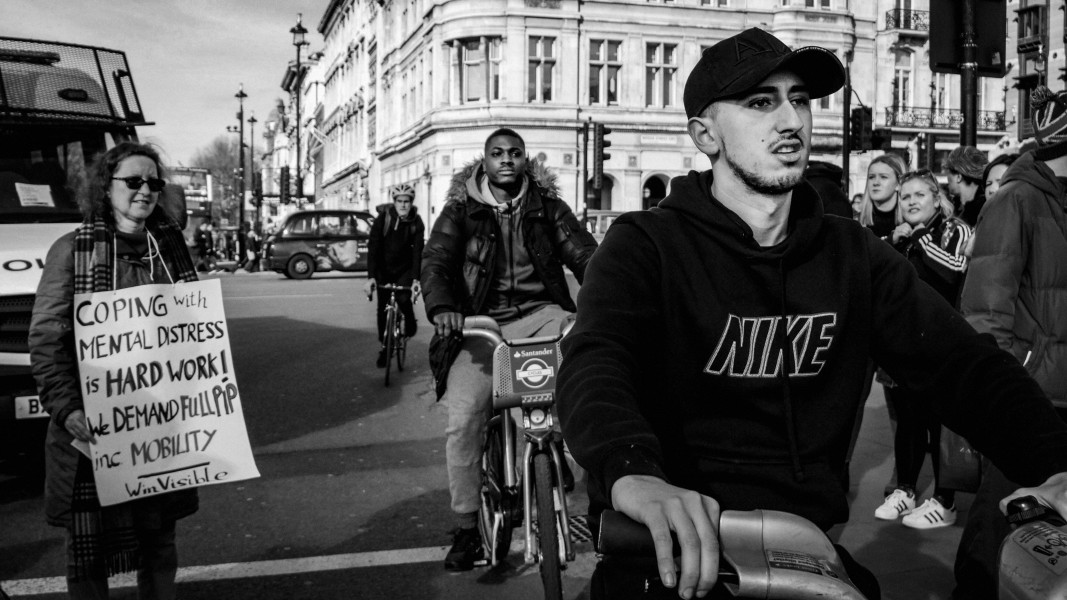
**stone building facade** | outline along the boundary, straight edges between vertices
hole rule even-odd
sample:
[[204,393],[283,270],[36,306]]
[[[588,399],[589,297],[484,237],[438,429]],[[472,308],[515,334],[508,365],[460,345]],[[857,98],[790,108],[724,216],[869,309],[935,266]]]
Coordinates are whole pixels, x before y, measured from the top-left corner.
[[[403,182],[416,186],[419,211],[431,221],[442,204],[453,173],[481,155],[486,136],[497,127],[510,127],[523,134],[529,152],[557,172],[564,199],[578,212],[586,208],[633,210],[649,207],[669,192],[669,179],[710,165],[689,142],[681,99],[685,78],[705,48],[747,27],[764,27],[793,48],[815,44],[831,49],[849,66],[854,93],[850,106],[871,106],[875,125],[887,138],[885,150],[906,154],[913,165],[932,160],[926,151],[943,152],[958,144],[959,77],[928,71],[928,0],[331,0],[317,26],[323,46],[308,63],[287,68],[286,92],[303,94],[302,162],[308,194],[316,206],[369,209],[389,200],[388,188]],[[849,117],[842,91],[813,103],[814,130],[812,158],[842,164],[842,123]],[[979,145],[988,149],[1005,135],[1003,80],[981,79]],[[610,158],[604,165],[604,187],[599,197],[590,196],[592,165],[586,151],[585,128],[595,122],[610,128]],[[850,188],[862,192],[865,167],[878,151],[850,154]],[[293,126],[278,130],[292,136]]]

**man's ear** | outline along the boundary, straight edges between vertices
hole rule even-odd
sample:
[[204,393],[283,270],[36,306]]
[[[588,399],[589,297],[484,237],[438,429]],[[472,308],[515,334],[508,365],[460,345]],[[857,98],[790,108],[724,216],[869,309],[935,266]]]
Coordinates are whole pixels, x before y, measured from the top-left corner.
[[720,150],[720,144],[719,135],[711,119],[707,117],[693,117],[688,120],[687,126],[688,132],[697,149],[707,156],[711,157],[717,155]]

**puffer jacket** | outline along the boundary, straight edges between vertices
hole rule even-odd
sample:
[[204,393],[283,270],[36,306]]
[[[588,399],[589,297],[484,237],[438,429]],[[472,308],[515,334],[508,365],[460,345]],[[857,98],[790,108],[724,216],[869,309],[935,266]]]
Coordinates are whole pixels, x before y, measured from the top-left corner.
[[[45,509],[47,522],[52,525],[66,527],[71,526],[71,503],[76,470],[80,454],[71,444],[74,438],[63,424],[72,411],[84,408],[80,389],[72,320],[74,300],[74,231],[58,239],[49,250],[42,276],[38,286],[29,333],[31,365],[42,403],[50,416],[45,444]],[[195,487],[130,501],[139,504],[138,512],[159,514],[164,520],[176,520],[198,511],[198,495]],[[116,267],[116,288],[120,289],[153,283],[170,283],[167,272],[157,264],[152,278],[149,268],[139,261],[129,260],[119,256]]]
[[[492,208],[472,198],[467,189],[472,181],[475,189],[483,171],[479,160],[469,164],[453,178],[447,203],[436,220],[424,250],[421,280],[427,316],[432,321],[435,315],[444,312],[459,312],[466,316],[482,314],[494,269],[501,232]],[[572,211],[545,180],[544,173],[538,180],[536,164],[532,160],[525,171],[530,184],[521,209],[522,237],[536,273],[544,284],[553,302],[569,312],[576,310],[566,282],[563,266],[567,266],[581,284],[586,265],[597,245],[591,234],[581,227]]]
[[1027,153],[1018,159],[1004,175],[1001,188],[982,210],[976,229],[974,249],[961,300],[961,310],[976,330],[993,334],[1000,346],[1019,360],[1057,407],[1067,408],[1067,267],[1067,205],[1064,186],[1047,165]]

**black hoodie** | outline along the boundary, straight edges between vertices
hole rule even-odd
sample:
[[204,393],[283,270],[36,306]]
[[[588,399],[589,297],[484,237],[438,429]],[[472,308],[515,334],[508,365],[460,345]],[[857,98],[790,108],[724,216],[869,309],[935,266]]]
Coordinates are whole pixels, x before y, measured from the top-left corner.
[[425,227],[421,218],[417,213],[417,207],[412,206],[406,218],[401,219],[395,207],[389,203],[373,222],[368,242],[368,276],[380,283],[393,283],[409,287],[415,279],[419,279],[421,270],[421,258],[424,245]]
[[1054,473],[1067,470],[1067,428],[1055,415],[1045,397],[1012,357],[998,350],[989,337],[978,335],[937,293],[920,281],[906,259],[853,220],[824,216],[814,189],[802,182],[792,193],[788,239],[773,248],[760,248],[746,223],[710,195],[711,171],[674,179],[671,194],[654,209],[619,216],[590,262],[579,294],[576,326],[564,340],[558,387],[560,416],[564,434],[576,459],[590,472],[591,515],[610,505],[609,492],[616,479],[629,474],[651,474],[717,499],[722,509],[776,509],[802,515],[824,528],[847,520],[848,508],[840,480],[870,356],[892,376],[929,390],[942,421],[963,435],[1019,482],[1038,483]]

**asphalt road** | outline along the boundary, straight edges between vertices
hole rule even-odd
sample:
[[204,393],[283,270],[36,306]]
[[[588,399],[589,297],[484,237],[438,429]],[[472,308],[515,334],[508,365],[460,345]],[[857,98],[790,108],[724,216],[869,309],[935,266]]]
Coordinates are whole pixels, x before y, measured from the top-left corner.
[[[495,597],[536,598],[541,591],[536,569],[523,566],[521,552],[512,555],[510,565],[493,573],[485,569],[455,576],[440,567],[453,528],[444,463],[445,412],[434,402],[425,352],[431,333],[419,304],[420,331],[409,343],[406,371],[394,374],[390,388],[383,386],[383,371],[374,366],[378,348],[373,306],[362,292],[363,276],[328,275],[297,282],[271,274],[221,275],[238,386],[260,478],[200,489],[201,511],[178,523],[182,598],[349,598],[357,588],[361,598],[436,597]],[[64,569],[63,532],[43,523],[38,481],[10,476],[17,466],[0,464],[0,557],[0,583],[10,592],[55,592]],[[570,598],[579,594],[592,568],[587,544],[580,545],[587,555],[571,568],[565,583]],[[584,513],[583,493],[574,494],[576,511]],[[135,597],[134,589],[121,586],[117,597]],[[54,593],[42,593],[33,598],[64,597]]]
[[[281,599],[286,598],[541,598],[536,566],[525,566],[517,544],[507,565],[495,571],[484,568],[461,574],[448,574],[440,567],[452,525],[444,461],[445,412],[433,401],[425,351],[431,333],[424,320],[409,347],[408,367],[388,389],[374,363],[378,347],[372,305],[362,293],[363,276],[319,276],[303,282],[268,274],[221,275],[238,384],[260,478],[200,489],[201,511],[179,523],[180,595],[184,599],[233,598]],[[892,470],[889,425],[879,385],[874,386],[852,466],[852,521],[830,532],[881,579],[885,600],[944,600],[952,587],[951,563],[966,512],[955,527],[919,532],[871,517]],[[17,597],[47,599],[63,597],[64,532],[44,524],[39,480],[17,476],[18,465],[0,462],[0,586]],[[564,574],[566,598],[583,598],[595,560],[588,542],[580,541],[578,559]],[[114,580],[115,598],[135,598],[129,576]],[[582,477],[569,501],[575,514],[585,514]],[[959,504],[964,510],[971,499],[961,494]],[[929,484],[928,467],[919,486]]]

